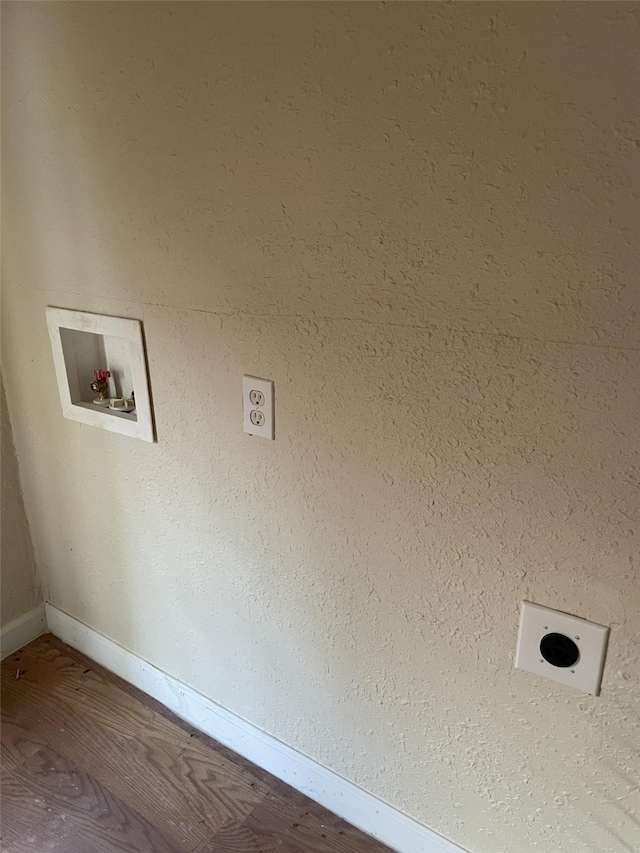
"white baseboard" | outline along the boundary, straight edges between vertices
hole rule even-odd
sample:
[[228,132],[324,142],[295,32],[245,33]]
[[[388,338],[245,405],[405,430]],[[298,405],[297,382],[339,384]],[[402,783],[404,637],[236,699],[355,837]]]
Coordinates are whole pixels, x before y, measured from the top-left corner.
[[0,631],[0,640],[1,660],[47,631],[47,625],[45,613],[45,605],[42,604],[12,621]]
[[326,768],[269,735],[227,710],[51,605],[47,604],[46,612],[49,629],[54,635],[163,704],[185,721],[283,781],[355,826],[401,853],[464,853],[461,848]]

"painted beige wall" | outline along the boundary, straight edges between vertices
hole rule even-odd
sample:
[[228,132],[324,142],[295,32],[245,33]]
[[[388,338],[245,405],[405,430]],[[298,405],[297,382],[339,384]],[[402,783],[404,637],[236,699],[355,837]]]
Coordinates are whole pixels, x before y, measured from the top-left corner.
[[4,628],[13,620],[27,613],[43,600],[36,576],[30,532],[25,513],[11,426],[5,393],[4,382],[0,380],[1,414],[0,448],[1,510],[0,552],[0,623]]
[[[637,801],[639,719],[637,536],[638,279],[634,264],[637,188],[636,3],[484,4],[43,4],[3,3],[5,368],[29,515],[54,604],[286,742],[476,853],[578,853],[640,849]],[[46,304],[141,318],[145,325],[159,443],[148,445],[61,419],[45,322]],[[519,604],[524,597],[613,627],[601,699],[585,696],[512,669]],[[241,373],[273,377],[277,391],[277,440],[272,444],[241,433]]]

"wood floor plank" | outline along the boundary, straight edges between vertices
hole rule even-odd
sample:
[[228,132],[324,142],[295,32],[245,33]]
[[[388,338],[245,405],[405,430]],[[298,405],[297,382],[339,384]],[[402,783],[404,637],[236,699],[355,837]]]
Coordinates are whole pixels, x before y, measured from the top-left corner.
[[169,721],[174,729],[178,728],[189,737],[199,743],[202,747],[223,757],[237,769],[263,783],[271,790],[276,789],[289,792],[294,790],[259,767],[208,736],[180,718],[159,702],[124,680],[89,659],[84,655],[68,646],[52,635],[46,635],[40,639],[59,650],[60,653],[73,659],[83,671],[93,672],[104,682],[116,687],[118,696],[125,695],[135,698],[153,712],[151,728],[157,731],[161,725],[158,716]]
[[291,853],[282,843],[257,834],[243,823],[235,821],[223,828],[212,840],[208,840],[198,847],[191,853]]
[[19,766],[37,751],[47,744],[43,741],[35,741],[29,732],[25,732],[22,727],[14,724],[13,720],[3,713],[0,717],[0,730],[2,734],[1,768],[3,774],[9,772]]
[[176,853],[176,849],[147,821],[86,773],[79,772],[73,765],[47,747],[35,753],[22,765],[2,777],[3,831],[3,842],[12,853],[89,853],[116,853],[141,853],[152,850],[156,853]]
[[[170,777],[190,779],[194,789],[211,801],[212,789],[220,805],[217,822],[226,820],[231,816],[228,806],[233,801],[235,812],[249,813],[259,797],[270,789],[269,782],[252,777],[244,780],[238,772],[237,757],[218,750],[213,751],[194,730],[190,733],[170,720],[159,716],[139,698],[131,695],[122,696],[117,685],[100,682],[100,673],[92,672],[78,677],[74,676],[54,688],[54,695],[75,711],[90,716],[100,725],[116,737],[133,741],[131,748],[137,757],[144,751],[144,758],[162,774]],[[230,786],[232,795],[225,794]]]
[[137,698],[129,695],[123,695],[117,687],[102,680],[96,672],[92,670],[88,672],[76,673],[53,687],[55,695],[64,700],[66,704],[90,716],[115,737],[126,740],[138,736],[142,728],[152,728],[159,733],[162,731],[167,741],[175,739],[177,743],[184,740],[183,733],[179,728],[163,718],[158,719],[156,714]]
[[177,718],[163,706],[49,635],[36,641],[2,663],[3,838],[0,842],[2,853],[155,853],[376,853],[388,850],[318,805]]
[[326,810],[319,814],[309,808],[302,810],[292,803],[284,801],[280,795],[269,795],[252,812],[245,822],[246,827],[259,834],[263,838],[278,841],[284,853],[304,853],[309,850],[315,853],[388,853],[388,848],[365,835]]
[[[211,740],[192,729],[190,733],[170,720],[160,717],[143,701],[136,696],[122,695],[118,685],[102,682],[102,673],[80,668],[80,675],[76,672],[60,683],[47,684],[47,690],[52,690],[55,697],[63,700],[65,712],[62,716],[74,720],[71,710],[77,712],[84,721],[89,717],[114,736],[126,740],[137,739],[152,751],[152,747],[164,756],[174,756],[184,751],[183,763],[189,762],[190,772],[198,771],[194,780],[206,785],[206,781],[202,776],[203,768],[208,768],[209,775],[222,786],[229,776],[237,785],[239,757],[221,747],[212,752]],[[249,806],[247,813],[255,803],[257,792],[270,790],[273,779],[263,771],[259,771],[263,778],[258,780],[255,771],[243,786]],[[11,696],[16,693],[16,687],[9,677],[6,695]],[[39,694],[32,699],[40,704],[47,699],[38,683]],[[33,680],[28,667],[24,677],[30,691]],[[18,687],[19,701],[24,705],[30,694],[25,695]],[[245,769],[250,762],[242,762]]]
[[3,668],[6,664],[11,670],[11,663],[15,664],[15,674],[19,672],[19,678],[25,677],[42,682],[48,681],[60,683],[69,676],[82,671],[87,667],[66,653],[64,649],[52,642],[51,635],[45,635],[12,655],[3,662]]
[[[205,827],[190,835],[183,817],[190,818],[193,824],[199,824],[200,818],[195,810],[181,809],[184,798],[168,804],[166,795],[161,786],[149,782],[149,767],[141,774],[142,765],[131,761],[135,771],[132,776],[127,762],[118,763],[123,756],[110,750],[109,742],[93,723],[82,720],[76,726],[66,717],[63,725],[56,724],[56,720],[46,713],[34,720],[32,714],[38,709],[38,703],[25,702],[23,706],[31,720],[26,728],[15,722],[11,723],[14,738],[18,738],[27,743],[30,737],[39,745],[46,741],[51,754],[56,755],[59,762],[66,761],[73,771],[93,781],[97,786],[106,791],[117,801],[125,803],[145,822],[157,828],[175,849],[189,849],[210,834]],[[14,772],[14,778],[22,776]],[[114,763],[119,766],[114,772]],[[136,809],[140,804],[141,812]]]
[[[245,817],[267,792],[265,788],[252,787],[235,778],[226,766],[221,766],[215,754],[208,761],[197,744],[184,746],[141,730],[139,739],[129,739],[126,744],[119,743],[90,716],[81,714],[60,702],[53,708],[38,685],[25,682],[21,685],[10,684],[5,689],[11,701],[5,704],[5,713],[15,712],[15,696],[19,695],[21,713],[30,733],[41,742],[46,742],[60,755],[73,759],[75,764],[160,829],[174,844],[189,850],[208,837],[235,816]],[[13,718],[14,732],[18,722]]]

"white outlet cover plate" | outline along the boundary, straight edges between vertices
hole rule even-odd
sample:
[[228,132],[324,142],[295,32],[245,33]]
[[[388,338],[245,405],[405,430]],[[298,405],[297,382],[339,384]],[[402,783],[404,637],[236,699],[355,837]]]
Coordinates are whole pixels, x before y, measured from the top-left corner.
[[[244,432],[253,435],[274,440],[274,381],[243,375],[243,414]],[[258,407],[250,402],[250,395],[252,390],[261,391],[264,396],[264,405]],[[260,425],[252,424],[251,412],[255,410],[260,410],[264,415],[264,423]]]
[[[524,600],[521,607],[520,622],[515,660],[515,667],[572,687],[589,694],[599,695],[609,635],[609,628],[566,613],[541,606]],[[551,664],[544,659],[540,650],[541,640],[549,633],[558,633],[570,637],[579,649],[579,657],[576,663],[570,667],[558,667]]]

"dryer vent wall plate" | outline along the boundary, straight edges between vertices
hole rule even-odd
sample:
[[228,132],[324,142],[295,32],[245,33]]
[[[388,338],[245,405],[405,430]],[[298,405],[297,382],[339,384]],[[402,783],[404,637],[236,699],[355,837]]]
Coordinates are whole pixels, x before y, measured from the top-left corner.
[[515,667],[594,695],[599,695],[609,635],[609,628],[569,614],[524,601],[521,607],[520,622],[515,661]]

